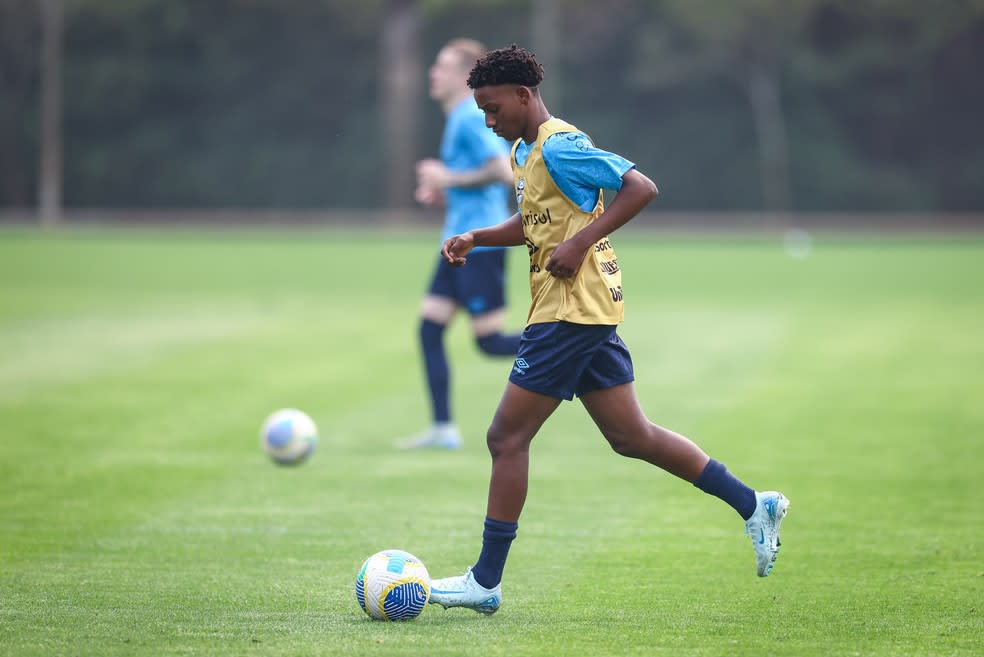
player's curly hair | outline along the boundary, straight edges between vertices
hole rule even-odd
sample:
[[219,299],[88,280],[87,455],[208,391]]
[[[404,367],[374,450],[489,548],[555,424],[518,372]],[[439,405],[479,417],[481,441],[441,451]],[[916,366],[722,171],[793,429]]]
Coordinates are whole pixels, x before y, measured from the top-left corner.
[[467,82],[469,88],[474,89],[486,86],[493,86],[507,84],[515,84],[528,87],[537,87],[543,79],[543,66],[538,62],[533,54],[524,48],[513,44],[507,48],[500,48],[489,52],[479,59],[470,72]]

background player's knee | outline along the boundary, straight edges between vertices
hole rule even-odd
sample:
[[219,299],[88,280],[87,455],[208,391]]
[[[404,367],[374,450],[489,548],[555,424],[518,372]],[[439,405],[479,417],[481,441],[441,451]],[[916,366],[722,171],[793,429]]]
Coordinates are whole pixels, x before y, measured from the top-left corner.
[[439,346],[441,342],[446,325],[435,322],[428,319],[421,319],[419,327],[419,336],[422,344],[424,345],[425,349],[429,346]]

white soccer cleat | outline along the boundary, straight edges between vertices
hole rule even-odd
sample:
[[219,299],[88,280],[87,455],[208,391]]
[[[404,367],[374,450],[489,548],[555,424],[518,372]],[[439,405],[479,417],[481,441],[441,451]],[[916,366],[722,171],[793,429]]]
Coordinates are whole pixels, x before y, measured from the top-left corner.
[[429,602],[433,604],[439,604],[445,608],[454,607],[464,607],[486,615],[494,614],[501,605],[501,584],[497,585],[492,589],[487,589],[478,583],[469,569],[464,575],[435,580],[432,580]]
[[433,425],[417,435],[398,441],[396,445],[399,449],[409,450],[414,449],[446,449],[450,450],[459,449],[463,446],[463,440],[456,426],[451,423]]
[[751,538],[757,559],[757,573],[759,577],[766,577],[771,573],[781,544],[779,538],[780,525],[787,512],[789,501],[781,492],[768,491],[755,493],[757,502],[756,508],[753,514],[746,522],[746,533]]

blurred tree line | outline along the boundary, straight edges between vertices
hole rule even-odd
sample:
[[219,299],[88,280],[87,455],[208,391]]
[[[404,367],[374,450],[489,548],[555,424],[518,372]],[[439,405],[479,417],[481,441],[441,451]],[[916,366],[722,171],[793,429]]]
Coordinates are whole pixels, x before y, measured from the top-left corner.
[[[936,4],[910,0],[431,0],[64,0],[61,78],[64,202],[67,207],[218,207],[367,208],[412,206],[412,162],[436,153],[444,116],[427,97],[426,69],[442,44],[452,36],[475,36],[491,47],[519,43],[538,53],[548,69],[543,91],[552,111],[586,129],[599,145],[632,159],[661,186],[663,209],[839,211],[964,211],[984,209],[984,87],[979,76],[984,59],[984,0],[948,0]],[[0,0],[0,206],[32,206],[37,202],[39,175],[42,24],[38,0]]]

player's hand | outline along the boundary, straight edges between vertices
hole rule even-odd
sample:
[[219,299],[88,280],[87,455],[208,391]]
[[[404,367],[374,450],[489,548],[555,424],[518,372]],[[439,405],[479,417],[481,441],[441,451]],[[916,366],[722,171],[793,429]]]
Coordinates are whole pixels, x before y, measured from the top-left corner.
[[417,202],[423,205],[431,207],[438,206],[443,206],[445,203],[445,198],[443,192],[439,189],[432,187],[421,185],[417,186],[414,197]]
[[450,178],[450,173],[447,167],[439,160],[431,158],[422,160],[417,162],[416,167],[417,181],[419,186],[435,188],[439,190],[443,190],[449,186]]
[[546,271],[556,278],[565,279],[575,277],[585,257],[587,251],[572,239],[563,242],[557,246],[551,254],[545,267]]
[[453,236],[447,239],[442,247],[442,255],[448,263],[454,266],[463,266],[466,262],[466,255],[474,247],[474,238],[470,231],[462,234]]

